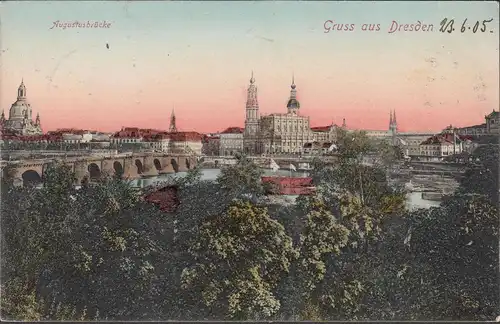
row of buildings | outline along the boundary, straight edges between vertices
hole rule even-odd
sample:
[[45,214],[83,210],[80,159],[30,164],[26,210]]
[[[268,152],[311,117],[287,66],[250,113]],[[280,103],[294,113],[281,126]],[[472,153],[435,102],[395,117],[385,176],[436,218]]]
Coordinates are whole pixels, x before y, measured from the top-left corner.
[[[201,154],[223,156],[232,156],[239,151],[251,155],[274,154],[292,155],[326,153],[335,142],[338,128],[349,131],[344,118],[341,126],[334,124],[318,127],[310,127],[310,116],[303,116],[300,112],[300,103],[297,97],[297,89],[293,76],[289,95],[284,112],[261,115],[259,109],[257,86],[252,72],[247,92],[244,127],[230,127],[219,133],[202,135],[196,132],[180,132],[177,128],[175,114],[172,110],[169,131],[124,127],[117,132],[111,133],[73,129],[60,129],[43,134],[39,113],[33,121],[31,104],[27,100],[25,84],[22,80],[17,92],[17,99],[10,107],[8,120],[2,111],[0,118],[0,142],[5,147],[22,146],[26,144],[59,147],[75,146],[81,148],[137,148],[165,152],[189,152],[195,154]],[[461,128],[448,127],[438,134],[431,132],[399,132],[395,111],[390,113],[388,130],[364,130],[368,136],[376,139],[389,141],[394,145],[400,146],[405,154],[410,157],[440,157],[472,150],[477,139],[487,135],[499,134],[499,112],[494,110],[485,117],[485,123]]]
[[184,152],[201,155],[202,135],[195,132],[182,132],[177,130],[175,113],[172,111],[169,130],[167,131],[129,127],[123,127],[120,131],[109,133],[69,128],[43,133],[39,114],[37,114],[36,119],[32,120],[32,108],[27,98],[25,87],[23,80],[18,88],[17,99],[10,107],[8,119],[2,111],[0,118],[0,144],[5,148],[11,148],[18,149],[34,147],[51,149],[66,148],[70,147],[74,149],[82,148],[99,149],[107,148],[116,149],[138,149],[180,153]]
[[[271,154],[295,154],[326,153],[331,146],[336,140],[337,129],[342,128],[349,131],[344,118],[341,127],[335,124],[319,127],[310,127],[310,117],[300,115],[300,103],[297,97],[297,88],[292,77],[292,81],[290,95],[286,105],[286,112],[260,115],[256,83],[252,73],[247,92],[246,113],[244,127],[230,127],[219,133],[205,135],[202,153],[210,155],[230,156],[237,152],[243,152],[250,155]],[[450,126],[439,133],[431,132],[399,132],[395,110],[390,112],[388,130],[364,130],[369,137],[380,140],[385,140],[402,148],[403,152],[410,157],[445,157],[453,153],[458,154],[464,151],[473,150],[478,139],[483,136],[499,134],[498,120],[498,111],[493,110],[489,115],[485,116],[485,123],[479,125],[457,128]],[[453,148],[449,149],[450,144]]]

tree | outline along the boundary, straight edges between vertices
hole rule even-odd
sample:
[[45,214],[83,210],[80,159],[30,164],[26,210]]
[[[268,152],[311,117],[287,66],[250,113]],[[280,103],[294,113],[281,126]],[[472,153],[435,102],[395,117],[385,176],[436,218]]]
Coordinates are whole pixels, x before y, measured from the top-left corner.
[[290,238],[285,234],[283,226],[270,218],[265,208],[259,207],[247,202],[235,201],[224,214],[212,217],[204,221],[199,229],[199,235],[191,243],[190,252],[196,263],[184,269],[182,274],[183,286],[187,289],[192,290],[205,306],[212,308],[212,316],[216,319],[224,318],[219,316],[225,314],[226,318],[241,319],[253,319],[266,318],[277,312],[280,306],[280,301],[273,295],[273,290],[281,279],[282,275],[289,271],[289,265],[295,255]]
[[460,182],[460,192],[464,194],[471,193],[475,193],[487,196],[493,205],[498,205],[499,191],[499,164],[500,158],[498,145],[490,145],[479,146],[472,154],[471,158],[472,162],[470,163],[463,177]]
[[399,275],[401,296],[406,313],[400,314],[415,320],[426,318],[441,320],[490,320],[498,314],[498,291],[496,287],[498,272],[498,210],[483,197],[458,195],[444,202],[442,207],[417,211],[411,216],[405,241],[408,252],[403,255],[393,253],[391,258],[401,266]]
[[261,178],[263,174],[262,170],[250,159],[243,155],[236,155],[237,161],[236,165],[229,166],[222,168],[220,175],[218,177],[217,181],[222,188],[229,190],[239,195],[248,194],[254,196],[259,196],[264,193],[264,189],[261,183]]
[[498,314],[498,304],[499,296],[496,287],[498,272],[498,209],[492,202],[492,188],[494,184],[489,177],[482,176],[488,168],[488,157],[493,154],[486,154],[481,161],[487,161],[483,164],[472,165],[466,173],[466,177],[455,194],[443,200],[440,207],[416,210],[397,220],[382,243],[377,261],[378,272],[382,274],[375,282],[371,293],[365,297],[363,310],[373,318],[416,320],[426,319],[441,320],[490,320]]
[[[164,302],[159,290],[165,273],[169,273],[167,260],[173,259],[168,252],[173,234],[171,222],[156,207],[141,201],[140,197],[127,183],[115,178],[85,186],[78,190],[73,187],[74,176],[68,167],[53,164],[44,175],[44,187],[39,190],[26,188],[18,195],[15,190],[3,200],[7,204],[2,204],[2,215],[9,215],[2,225],[5,244],[3,254],[9,262],[4,264],[2,273],[10,283],[18,281],[25,286],[25,297],[34,293],[43,310],[41,317],[45,319],[54,319],[57,314],[50,310],[62,303],[66,309],[75,309],[74,320],[85,313],[86,319],[152,319],[160,317],[163,311]],[[23,318],[27,314],[16,314],[16,307],[10,317]]]
[[[301,282],[308,283],[311,288],[304,299],[306,303],[296,302],[300,299],[295,297],[295,303],[305,316],[313,309],[316,317],[323,319],[347,319],[360,318],[364,300],[370,295],[380,262],[378,256],[380,244],[385,238],[393,220],[405,212],[405,193],[389,185],[384,169],[378,165],[371,166],[363,164],[363,157],[373,151],[375,146],[364,134],[340,132],[338,163],[329,165],[319,160],[314,161],[313,180],[316,184],[317,194],[308,197],[304,196],[297,198],[297,207],[303,216],[301,224],[289,223],[301,232],[299,264],[310,264],[295,273],[296,278],[290,286],[298,286]],[[287,290],[280,295],[292,295],[298,293]],[[343,234],[333,234],[333,229]],[[309,251],[314,251],[314,258]]]

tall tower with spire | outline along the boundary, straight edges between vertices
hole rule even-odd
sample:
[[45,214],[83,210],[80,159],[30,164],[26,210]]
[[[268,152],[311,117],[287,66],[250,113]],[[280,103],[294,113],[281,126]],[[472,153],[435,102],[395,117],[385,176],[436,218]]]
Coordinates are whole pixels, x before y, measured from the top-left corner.
[[288,113],[291,114],[298,114],[300,106],[300,104],[296,96],[297,91],[296,90],[296,86],[294,80],[294,75],[292,75],[292,82],[291,86],[290,97],[287,104]]
[[259,118],[259,106],[257,96],[257,88],[255,84],[254,76],[252,71],[250,82],[247,92],[246,111],[245,125],[244,134],[244,149],[245,153],[250,154],[257,153],[258,149]]
[[172,109],[170,120],[169,132],[176,133],[174,132],[178,132],[176,124],[176,119],[174,109]]
[[395,110],[391,110],[390,115],[389,132],[392,137],[391,139],[392,145],[397,145],[398,141],[397,138],[398,128],[397,123]]
[[391,110],[390,113],[389,131],[390,132],[394,134],[396,134],[398,129],[397,123],[395,110]]

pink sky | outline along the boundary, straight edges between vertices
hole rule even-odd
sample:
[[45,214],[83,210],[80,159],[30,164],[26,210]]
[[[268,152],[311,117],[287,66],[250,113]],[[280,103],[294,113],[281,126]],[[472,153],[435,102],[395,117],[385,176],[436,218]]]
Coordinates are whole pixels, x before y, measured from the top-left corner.
[[[2,23],[0,103],[6,114],[16,98],[17,88],[23,77],[34,113],[40,112],[44,130],[68,127],[113,131],[125,126],[167,129],[171,110],[175,108],[179,129],[203,132],[221,131],[228,126],[244,126],[246,90],[252,69],[255,75],[261,114],[285,112],[292,72],[295,76],[302,115],[310,115],[312,126],[341,122],[344,117],[351,128],[387,129],[390,110],[395,108],[401,130],[439,130],[450,124],[461,126],[483,123],[486,114],[499,108],[498,9],[490,3],[460,4],[432,4],[387,6],[383,4],[359,6],[354,3],[272,4],[234,3],[221,9],[218,3],[131,3],[126,11],[119,2],[104,4],[93,1],[92,11],[89,4],[59,2],[50,4],[5,3],[2,13]],[[414,22],[418,19],[433,22],[443,14],[486,19],[487,12],[494,12],[493,32],[480,34],[406,33],[387,34],[386,30],[393,20]],[[372,34],[356,31],[349,33],[324,33],[324,20],[342,18],[351,23],[381,22],[384,32]],[[58,20],[107,20],[113,22],[109,29],[84,30],[74,29],[48,29]],[[346,16],[326,14],[345,10]],[[185,24],[188,15],[194,20]],[[278,5],[280,10],[266,8]],[[94,6],[107,6],[97,11]]]

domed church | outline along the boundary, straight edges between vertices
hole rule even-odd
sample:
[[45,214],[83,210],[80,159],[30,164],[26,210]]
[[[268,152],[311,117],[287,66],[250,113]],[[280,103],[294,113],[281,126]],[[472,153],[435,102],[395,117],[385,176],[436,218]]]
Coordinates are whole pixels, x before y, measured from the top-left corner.
[[22,81],[18,89],[17,100],[12,105],[9,112],[9,118],[6,119],[3,111],[0,117],[0,122],[5,130],[9,130],[20,135],[32,135],[43,134],[41,126],[39,113],[37,115],[35,121],[33,121],[31,104],[27,101],[26,92],[26,88],[23,81]]

